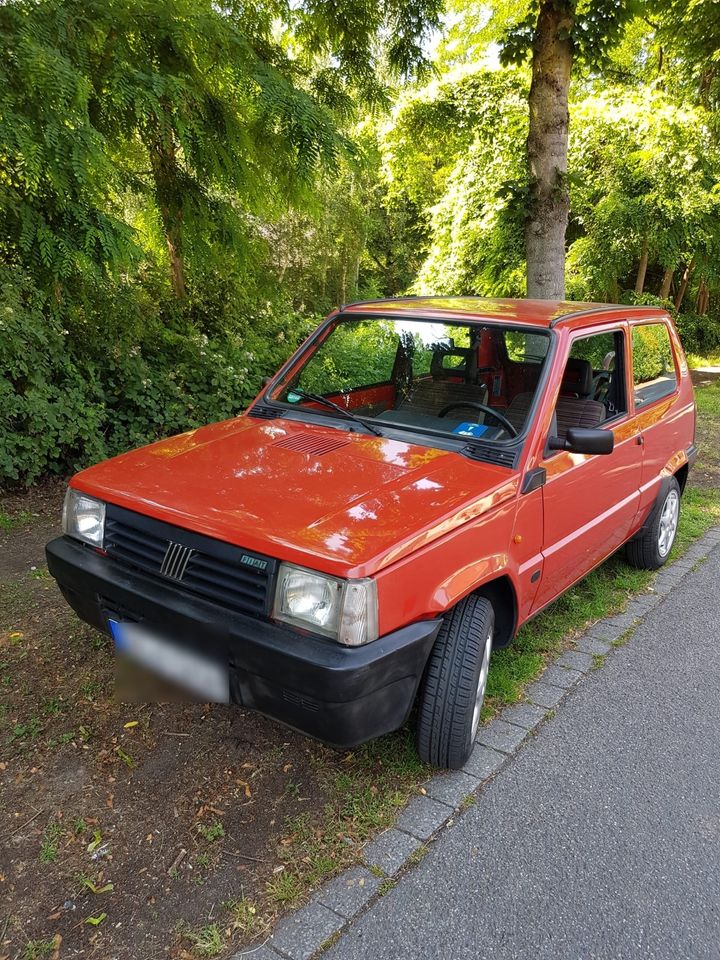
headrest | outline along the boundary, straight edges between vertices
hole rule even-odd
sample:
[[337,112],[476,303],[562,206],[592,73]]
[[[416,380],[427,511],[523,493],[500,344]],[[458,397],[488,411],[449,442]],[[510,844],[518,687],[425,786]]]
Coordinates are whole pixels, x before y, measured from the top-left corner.
[[[434,351],[431,361],[431,367],[430,371],[433,379],[446,379],[452,377],[463,377],[466,382],[475,382],[475,376],[477,372],[477,354],[475,348],[450,347],[444,347]],[[458,366],[443,366],[445,357],[463,357],[464,363]]]
[[566,393],[573,393],[577,394],[581,397],[587,397],[592,393],[593,385],[593,371],[591,363],[587,360],[576,358],[569,358],[567,362],[561,385],[561,392]]

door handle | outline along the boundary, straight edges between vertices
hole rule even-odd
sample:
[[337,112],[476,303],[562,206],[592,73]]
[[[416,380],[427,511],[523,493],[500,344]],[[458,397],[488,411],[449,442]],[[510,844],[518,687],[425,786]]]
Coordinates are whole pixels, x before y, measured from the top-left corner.
[[644,437],[641,433],[636,436],[636,441],[637,445],[642,446],[644,445]]

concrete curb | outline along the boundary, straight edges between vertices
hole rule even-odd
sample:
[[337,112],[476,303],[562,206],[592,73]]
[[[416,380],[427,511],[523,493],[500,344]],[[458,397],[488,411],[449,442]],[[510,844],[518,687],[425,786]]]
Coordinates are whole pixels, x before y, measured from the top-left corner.
[[310,960],[340,936],[342,931],[394,883],[401,872],[408,869],[422,857],[427,843],[435,840],[450,825],[462,809],[526,743],[531,732],[552,715],[568,693],[594,669],[602,665],[602,659],[627,640],[641,620],[670,594],[673,588],[720,544],[720,526],[713,527],[687,550],[680,559],[659,571],[647,592],[633,597],[624,612],[597,622],[575,641],[574,648],[560,655],[525,691],[526,701],[507,707],[501,715],[479,730],[475,747],[463,770],[437,773],[424,784],[426,794],[414,797],[398,817],[395,825],[371,841],[364,849],[365,866],[351,867],[318,890],[306,905],[281,919],[266,944],[237,953],[229,960]]

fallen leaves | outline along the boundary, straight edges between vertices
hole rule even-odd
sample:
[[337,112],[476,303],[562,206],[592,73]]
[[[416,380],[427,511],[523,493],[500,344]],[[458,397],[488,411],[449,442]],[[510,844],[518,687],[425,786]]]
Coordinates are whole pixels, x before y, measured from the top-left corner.
[[85,919],[85,923],[96,927],[100,925],[107,917],[107,913],[103,912],[96,916],[90,916]]
[[243,788],[244,794],[246,798],[251,798],[252,794],[251,788],[249,784],[245,781],[236,778],[236,784]]

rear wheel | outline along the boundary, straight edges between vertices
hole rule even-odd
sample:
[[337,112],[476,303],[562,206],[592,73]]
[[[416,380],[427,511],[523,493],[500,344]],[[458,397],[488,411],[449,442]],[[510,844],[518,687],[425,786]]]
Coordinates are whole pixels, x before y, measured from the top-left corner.
[[626,545],[626,556],[632,566],[643,569],[658,569],[666,562],[675,540],[679,519],[681,490],[674,476],[668,484],[661,498],[658,502],[651,520],[642,532]]
[[421,759],[439,767],[455,769],[462,767],[469,757],[477,731],[486,688],[495,622],[494,610],[489,600],[481,597],[469,597],[462,601],[446,616],[430,655],[420,691],[417,727],[417,746]]

